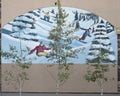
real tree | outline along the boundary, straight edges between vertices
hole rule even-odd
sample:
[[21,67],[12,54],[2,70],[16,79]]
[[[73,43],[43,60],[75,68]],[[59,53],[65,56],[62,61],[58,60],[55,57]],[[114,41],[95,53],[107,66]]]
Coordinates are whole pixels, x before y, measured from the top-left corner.
[[32,59],[31,58],[27,58],[27,57],[20,54],[22,52],[27,53],[28,52],[28,48],[25,49],[27,50],[20,50],[21,52],[19,52],[15,46],[11,46],[10,44],[9,49],[8,51],[1,51],[1,54],[2,58],[7,59],[5,60],[10,60],[12,61],[11,68],[10,70],[5,70],[5,72],[3,74],[3,78],[5,82],[9,85],[14,86],[14,88],[20,89],[19,90],[19,96],[22,96],[22,88],[24,81],[29,80],[29,77],[27,71],[30,67],[32,63],[31,62]]
[[60,2],[60,0],[57,0],[57,1],[56,5],[57,3],[58,12],[55,20],[56,24],[56,26],[50,31],[50,35],[49,35],[48,39],[52,40],[51,41],[50,45],[49,45],[51,49],[52,50],[50,56],[51,54],[50,60],[54,60],[54,63],[57,64],[58,64],[58,70],[57,77],[58,77],[56,81],[57,82],[56,89],[57,87],[57,92],[56,92],[58,96],[58,94],[60,85],[61,85],[69,78],[70,72],[70,66],[75,62],[67,62],[71,59],[69,58],[77,58],[77,55],[80,51],[80,49],[73,49],[71,45],[72,41],[77,39],[77,38],[75,35],[74,37],[75,27],[74,21],[69,24],[67,23],[67,19],[66,19],[69,15],[66,11],[62,9]]
[[109,58],[108,60],[107,58],[109,51],[110,50],[99,50],[99,54],[98,54],[97,58],[91,59],[93,60],[88,60],[87,64],[88,62],[88,67],[89,67],[87,71],[87,74],[85,74],[85,79],[89,82],[97,82],[98,86],[99,84],[100,90],[100,96],[103,96],[104,90],[104,82],[108,81],[109,78],[105,75],[109,72],[110,68],[109,70],[109,65],[104,63],[105,62],[110,62]]

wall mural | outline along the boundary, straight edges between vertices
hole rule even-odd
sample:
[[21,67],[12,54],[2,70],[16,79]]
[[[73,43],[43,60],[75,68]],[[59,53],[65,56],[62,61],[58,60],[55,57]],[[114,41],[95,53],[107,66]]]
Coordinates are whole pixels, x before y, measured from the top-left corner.
[[[49,42],[52,42],[47,38],[49,35],[49,33],[55,25],[55,19],[57,15],[57,7],[48,7],[50,8],[45,8],[37,9],[21,15],[17,17],[13,20],[11,21],[2,28],[2,50],[4,51],[8,51],[10,45],[15,46],[19,51],[20,49],[20,45],[22,49],[26,48],[26,47],[30,49],[31,50],[27,53],[22,53],[26,56],[33,58],[35,57],[37,59],[32,61],[34,63],[49,64],[54,62],[47,59],[50,57],[49,53],[51,49],[49,47]],[[109,50],[108,57],[106,58],[110,61],[104,63],[117,63],[117,35],[114,26],[107,21],[100,17],[90,12],[83,10],[75,8],[66,7],[62,7],[63,11],[67,12],[69,15],[66,20],[66,22],[70,23],[74,21],[75,23],[74,28],[78,28],[80,29],[76,31],[74,35],[79,36],[79,39],[75,40],[71,42],[73,48],[79,48],[84,49],[83,52],[78,53],[78,58],[71,59],[70,62],[73,62],[77,64],[85,64],[86,62],[96,58],[97,55],[99,50]],[[2,57],[2,63],[8,63],[12,62],[10,60],[6,60]]]

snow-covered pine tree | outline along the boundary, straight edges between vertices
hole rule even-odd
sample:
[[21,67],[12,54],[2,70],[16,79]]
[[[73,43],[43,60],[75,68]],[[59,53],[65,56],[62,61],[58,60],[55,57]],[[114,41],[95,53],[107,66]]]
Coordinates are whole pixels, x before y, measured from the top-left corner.
[[[109,24],[102,20],[101,21],[101,22],[95,25],[94,26],[93,34],[95,37],[95,38],[92,42],[92,44],[88,54],[87,62],[90,66],[89,67],[86,76],[85,74],[85,79],[89,81],[96,82],[97,82],[100,88],[100,96],[103,96],[104,86],[103,88],[104,82],[108,80],[108,77],[106,77],[106,73],[109,71],[109,67],[108,63],[114,63],[116,62],[115,57],[114,51],[113,51],[109,37],[106,35],[111,32],[112,32],[113,27]],[[104,64],[105,63],[107,64]]]
[[75,28],[76,30],[80,28],[79,19],[78,12],[77,9],[75,13],[74,11],[74,21],[76,24],[75,23]]
[[78,11],[75,12],[75,17],[74,18],[75,20],[79,20],[78,15]]
[[97,24],[94,25],[94,29],[92,34],[93,34],[95,38],[94,39],[92,42],[91,47],[88,54],[87,61],[91,63],[95,63],[95,61],[96,61],[100,58],[99,55],[101,52],[105,52],[106,54],[105,53],[106,57],[105,55],[104,58],[103,57],[100,63],[114,63],[116,62],[115,58],[115,54],[111,45],[110,39],[107,34],[108,34],[108,29],[106,25],[106,22],[102,20],[101,21],[101,22]]

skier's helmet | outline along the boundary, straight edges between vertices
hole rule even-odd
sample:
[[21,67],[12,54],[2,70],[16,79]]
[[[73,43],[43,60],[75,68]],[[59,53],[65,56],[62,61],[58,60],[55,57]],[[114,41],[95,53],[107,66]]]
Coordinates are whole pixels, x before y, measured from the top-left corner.
[[39,45],[43,46],[44,44],[43,40],[42,42],[41,40]]
[[40,45],[43,46],[48,44],[48,43],[44,41],[40,41]]

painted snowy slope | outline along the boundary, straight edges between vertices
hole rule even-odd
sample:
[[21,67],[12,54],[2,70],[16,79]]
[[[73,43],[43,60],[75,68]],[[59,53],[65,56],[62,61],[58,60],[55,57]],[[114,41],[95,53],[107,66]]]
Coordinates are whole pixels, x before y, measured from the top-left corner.
[[[83,64],[96,58],[99,52],[100,48],[105,50],[109,50],[108,56],[107,58],[107,62],[104,63],[111,63],[109,62],[116,63],[117,59],[117,37],[116,32],[113,25],[108,22],[102,18],[90,12],[83,10],[75,8],[63,7],[63,11],[68,13],[69,15],[66,19],[66,24],[72,23],[73,22],[75,23],[74,28],[78,28],[79,30],[76,31],[74,35],[78,36],[80,39],[85,32],[85,30],[81,30],[81,28],[87,29],[90,28],[93,30],[90,32],[90,36],[85,36],[87,37],[83,40],[76,40],[72,41],[73,50],[75,48],[79,48],[84,49],[83,52],[78,53],[78,58],[70,59],[70,62],[73,62],[77,64]],[[26,47],[30,47],[28,48],[33,49],[37,44],[38,46],[40,41],[51,42],[47,37],[49,36],[49,33],[56,24],[55,17],[56,19],[57,12],[57,8],[55,7],[48,7],[50,8],[35,9],[37,10],[30,11],[17,17],[12,21],[11,21],[2,28],[2,50],[4,51],[8,51],[9,47],[9,45],[17,46],[17,49],[20,50],[20,41],[22,45],[23,50]],[[24,54],[29,57],[35,57],[38,59],[31,61],[34,63],[52,63],[55,61],[47,61],[49,60],[45,57],[44,56],[40,57],[36,56],[36,55],[35,51],[34,53],[30,55],[26,55],[27,53]],[[10,61],[3,58],[2,57],[2,62],[5,63],[10,63]],[[49,19],[45,17],[48,16],[44,13],[46,13],[49,12]]]

